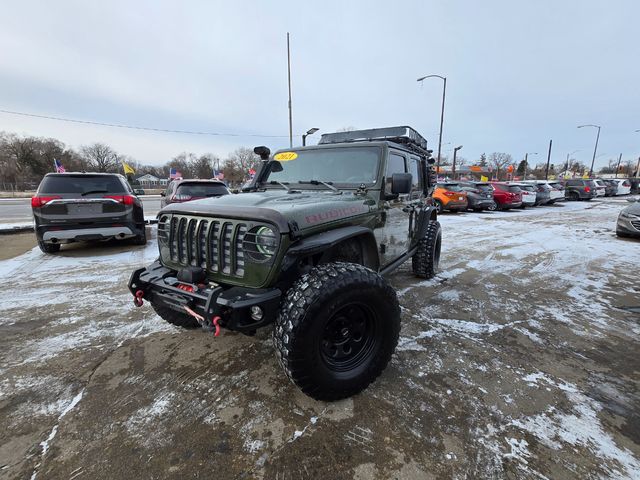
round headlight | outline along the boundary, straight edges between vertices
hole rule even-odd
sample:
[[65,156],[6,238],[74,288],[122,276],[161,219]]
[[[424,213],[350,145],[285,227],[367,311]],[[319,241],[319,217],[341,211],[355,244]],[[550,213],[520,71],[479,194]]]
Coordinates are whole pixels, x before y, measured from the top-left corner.
[[277,246],[276,238],[275,233],[272,229],[266,226],[261,226],[263,227],[259,227],[256,233],[256,247],[259,253],[270,256],[274,254]]
[[254,261],[263,262],[270,260],[277,251],[278,243],[278,238],[274,230],[267,226],[258,226],[260,227],[255,227],[248,231],[244,237],[244,249],[247,256]]

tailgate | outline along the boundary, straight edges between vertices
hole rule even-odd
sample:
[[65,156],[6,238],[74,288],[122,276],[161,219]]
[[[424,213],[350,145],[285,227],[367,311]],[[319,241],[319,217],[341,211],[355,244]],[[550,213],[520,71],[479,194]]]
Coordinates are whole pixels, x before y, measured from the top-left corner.
[[39,216],[44,220],[59,223],[98,223],[114,219],[120,219],[125,216],[130,212],[132,207],[123,204],[113,199],[107,198],[86,198],[82,199],[77,198],[73,199],[58,199],[50,201],[39,209]]

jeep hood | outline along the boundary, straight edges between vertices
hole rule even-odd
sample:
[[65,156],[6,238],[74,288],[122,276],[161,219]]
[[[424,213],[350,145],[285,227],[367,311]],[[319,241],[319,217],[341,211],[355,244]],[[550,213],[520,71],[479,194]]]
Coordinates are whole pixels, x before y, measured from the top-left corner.
[[345,192],[338,194],[328,191],[305,191],[294,193],[289,193],[283,190],[266,190],[268,191],[227,195],[188,202],[171,204],[161,210],[159,216],[166,213],[189,214],[203,216],[261,221],[266,221],[277,225],[281,233],[289,233],[290,223],[295,222],[300,230],[335,221],[365,214],[376,208],[376,201],[371,197]]

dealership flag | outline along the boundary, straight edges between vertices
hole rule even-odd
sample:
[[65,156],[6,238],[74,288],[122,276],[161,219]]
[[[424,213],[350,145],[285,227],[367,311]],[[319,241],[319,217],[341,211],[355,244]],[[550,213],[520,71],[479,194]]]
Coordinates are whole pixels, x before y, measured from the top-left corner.
[[54,166],[56,173],[65,173],[65,169],[59,160],[55,159],[54,160]]
[[125,175],[132,174],[130,175],[134,175],[135,174],[135,170],[133,168],[123,161],[122,162],[122,163]]
[[170,168],[170,173],[169,178],[171,179],[175,179],[182,178],[182,176],[181,172],[177,171],[177,169],[175,168]]
[[219,180],[223,180],[224,178],[224,173],[220,170],[218,170],[214,169],[213,172],[214,179],[215,178]]

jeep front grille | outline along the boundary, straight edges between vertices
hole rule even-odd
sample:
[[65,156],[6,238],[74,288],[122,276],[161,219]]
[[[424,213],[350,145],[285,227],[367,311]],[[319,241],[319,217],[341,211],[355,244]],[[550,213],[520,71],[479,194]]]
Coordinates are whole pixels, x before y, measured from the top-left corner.
[[199,266],[212,273],[236,277],[243,277],[245,272],[245,261],[243,244],[247,229],[247,224],[232,220],[191,217],[176,215],[162,215],[158,223],[158,238],[162,253],[164,245],[167,258],[172,263],[184,266]]

